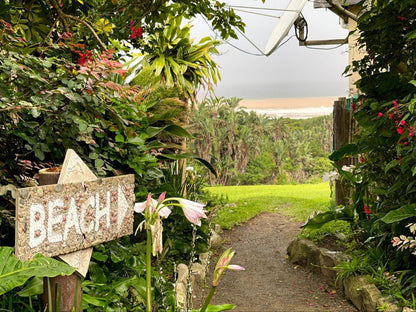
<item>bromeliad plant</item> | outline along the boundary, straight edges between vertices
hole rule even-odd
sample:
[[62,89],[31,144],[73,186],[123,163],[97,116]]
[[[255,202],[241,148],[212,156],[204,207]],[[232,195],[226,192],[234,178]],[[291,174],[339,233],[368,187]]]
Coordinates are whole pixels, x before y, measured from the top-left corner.
[[[166,193],[162,193],[157,200],[153,199],[150,192],[146,201],[135,204],[134,211],[140,213],[144,216],[144,220],[139,225],[136,231],[145,229],[147,235],[146,252],[146,312],[152,312],[151,281],[151,255],[155,256],[163,250],[162,230],[163,232],[162,220],[168,218],[173,208],[177,207],[181,207],[186,218],[193,226],[201,226],[201,218],[207,218],[204,208],[205,205],[185,199],[176,197],[166,198]],[[216,266],[214,274],[214,280],[210,291],[201,309],[197,310],[199,312],[205,312],[207,309],[222,276],[225,270],[245,270],[241,266],[229,264],[234,254],[229,248],[221,256]],[[216,311],[223,311],[233,309],[234,305],[223,305],[217,307]]]

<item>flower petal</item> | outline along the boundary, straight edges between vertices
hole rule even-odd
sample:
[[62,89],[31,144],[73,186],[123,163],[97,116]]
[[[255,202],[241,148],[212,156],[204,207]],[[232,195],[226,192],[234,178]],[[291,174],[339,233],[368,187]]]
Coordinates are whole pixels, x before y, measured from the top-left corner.
[[159,216],[164,218],[168,218],[169,214],[170,216],[171,210],[169,208],[163,205],[162,205],[158,212]]
[[233,270],[237,270],[237,271],[241,270],[245,270],[246,269],[238,265],[229,265],[228,264],[227,269]]
[[196,225],[200,226],[201,224],[200,218],[207,218],[207,217],[203,209],[203,207],[206,205],[180,198],[178,200],[180,204],[181,205],[186,218],[192,223]]
[[141,202],[139,203],[135,203],[134,207],[134,211],[138,213],[142,213],[145,209],[146,208],[147,202]]

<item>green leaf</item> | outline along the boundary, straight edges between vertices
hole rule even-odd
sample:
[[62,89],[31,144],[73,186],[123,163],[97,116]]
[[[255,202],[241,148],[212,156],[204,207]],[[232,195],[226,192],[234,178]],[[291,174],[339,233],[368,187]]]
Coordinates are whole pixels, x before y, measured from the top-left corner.
[[23,285],[28,279],[34,276],[37,277],[53,277],[59,275],[69,275],[73,273],[75,269],[64,263],[51,258],[46,257],[41,254],[36,254],[31,261],[26,261],[22,263],[19,259],[15,258],[12,254],[14,249],[11,247],[0,247],[0,296],[16,287]]
[[125,142],[124,137],[123,135],[119,134],[117,134],[115,138],[115,141],[118,142],[124,143]]
[[205,166],[213,173],[215,177],[217,177],[217,173],[215,169],[212,165],[212,164],[205,160],[201,158],[195,157],[194,159],[198,160],[200,162]]
[[[221,305],[208,305],[205,311],[208,312],[213,312],[228,311],[233,310],[236,306],[232,304],[223,304]],[[195,310],[191,310],[191,312],[198,312],[201,310],[199,309]]]
[[97,297],[94,296],[94,297],[85,293],[83,293],[82,296],[82,301],[83,305],[86,304],[90,304],[94,306],[104,308],[106,307],[108,303],[106,299]]
[[386,173],[392,168],[398,165],[398,161],[394,159],[395,160],[390,161],[386,166],[384,172],[385,170],[385,174]]
[[89,155],[89,158],[92,159],[97,159],[99,156],[97,153],[93,152],[92,151]]
[[353,214],[352,209],[344,207],[339,209],[328,211],[321,213],[310,219],[302,226],[303,228],[312,229],[319,229],[325,224],[331,221],[338,220],[349,221],[353,221]]
[[208,305],[207,310],[205,311],[209,312],[213,312],[226,311],[233,310],[236,306],[232,304],[225,304],[221,305]]
[[357,146],[354,144],[347,144],[332,153],[329,157],[329,159],[333,161],[337,161],[345,157],[348,157],[358,155],[359,152]]
[[170,125],[166,127],[163,130],[171,134],[181,137],[193,138],[192,134],[191,134],[185,129],[179,126],[175,125]]
[[93,258],[99,261],[105,262],[107,260],[108,256],[108,255],[103,254],[99,252],[93,252],[92,254],[92,258]]
[[408,218],[416,216],[416,204],[409,204],[396,209],[389,212],[382,218],[380,219],[384,222],[388,224],[394,223]]
[[18,292],[17,294],[21,297],[31,297],[37,295],[39,295],[43,293],[43,278],[39,277],[33,277],[33,278],[29,280],[26,284],[25,288]]
[[104,161],[101,159],[95,159],[95,166],[96,168],[100,168],[104,165]]

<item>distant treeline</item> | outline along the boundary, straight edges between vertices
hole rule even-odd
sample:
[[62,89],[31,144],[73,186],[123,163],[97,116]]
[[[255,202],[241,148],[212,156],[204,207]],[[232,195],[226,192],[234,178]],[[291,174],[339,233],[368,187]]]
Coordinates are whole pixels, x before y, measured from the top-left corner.
[[196,138],[192,144],[193,153],[210,162],[217,171],[217,178],[211,174],[208,181],[212,185],[218,184],[225,185],[252,184],[271,184],[300,183],[321,179],[323,173],[333,170],[328,156],[332,151],[332,116],[326,116],[297,120],[282,118],[275,118],[238,109],[239,98],[211,98],[199,104],[198,108],[194,110],[191,120],[192,132]]

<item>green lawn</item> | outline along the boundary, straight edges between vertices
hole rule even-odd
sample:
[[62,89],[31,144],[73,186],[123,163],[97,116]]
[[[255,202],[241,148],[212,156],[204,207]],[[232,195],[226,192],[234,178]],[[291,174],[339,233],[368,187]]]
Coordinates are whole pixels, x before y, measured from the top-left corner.
[[297,221],[304,221],[314,211],[323,211],[328,209],[332,201],[330,197],[330,188],[328,183],[321,183],[317,184],[285,185],[270,185],[211,187],[207,189],[211,194],[218,195],[224,195],[228,200],[228,204],[218,210],[214,222],[219,224],[224,228],[228,229],[234,226],[245,222],[262,212],[267,211],[281,211],[281,212]]

